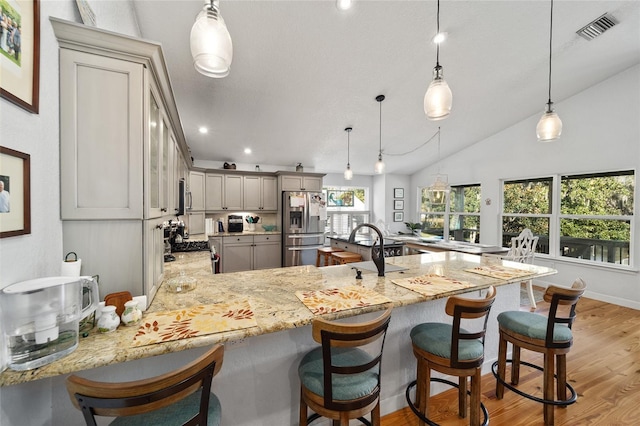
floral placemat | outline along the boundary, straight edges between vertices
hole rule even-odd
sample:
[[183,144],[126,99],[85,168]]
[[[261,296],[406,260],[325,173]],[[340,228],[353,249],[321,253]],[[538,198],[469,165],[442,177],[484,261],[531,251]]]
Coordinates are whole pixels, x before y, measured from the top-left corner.
[[255,316],[248,301],[244,300],[240,302],[222,303],[207,305],[202,305],[185,309],[166,312],[151,313],[145,316],[132,342],[132,347],[136,347],[210,334],[242,329],[257,326]]
[[428,274],[409,278],[396,279],[392,280],[393,283],[426,296],[432,296],[458,290],[466,288],[474,287],[471,283],[450,278],[435,274]]
[[470,272],[478,274],[506,280],[509,279],[526,276],[532,274],[531,272],[519,269],[514,268],[510,268],[498,265],[483,265],[473,268],[469,269],[465,269],[466,272]]
[[359,307],[389,303],[392,301],[386,297],[372,290],[363,287],[353,286],[349,287],[310,291],[297,291],[296,295],[307,308],[315,315],[341,311]]

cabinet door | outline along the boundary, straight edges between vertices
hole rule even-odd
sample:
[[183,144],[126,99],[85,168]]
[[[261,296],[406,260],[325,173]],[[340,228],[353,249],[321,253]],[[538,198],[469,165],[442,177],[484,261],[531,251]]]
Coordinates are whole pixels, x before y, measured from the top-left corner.
[[253,268],[255,270],[260,269],[277,268],[281,266],[281,235],[254,235]]
[[295,191],[303,189],[303,180],[302,176],[297,176],[293,175],[289,176],[285,175],[281,177],[282,189],[284,191]]
[[244,209],[249,211],[256,210],[262,210],[263,205],[262,202],[262,177],[258,176],[244,176],[243,179],[244,192],[243,196],[244,202]]
[[60,48],[60,92],[65,94],[60,99],[60,163],[61,219],[143,219],[143,153],[144,69],[142,65],[121,60]]
[[277,181],[275,177],[264,176],[262,179],[262,209],[266,211],[278,211]]
[[148,113],[147,126],[148,143],[145,144],[144,178],[145,186],[145,206],[146,204],[145,219],[161,217],[162,192],[162,188],[161,184],[162,180],[161,172],[162,166],[162,141],[165,124],[162,115],[159,97],[153,85],[149,92],[147,102]]
[[223,265],[223,273],[245,271],[252,269],[253,255],[253,242],[231,243],[227,242],[227,240],[234,237],[225,238],[223,251],[224,255],[222,259]]
[[205,197],[204,193],[205,189],[205,174],[202,172],[198,172],[191,171],[189,174],[189,198],[187,206],[190,207],[186,210],[199,211],[205,211]]
[[206,174],[205,189],[205,209],[209,211],[223,210],[224,179],[224,175],[212,174]]
[[303,177],[302,189],[304,190],[311,191],[321,191],[322,189],[322,178],[318,177],[310,177],[307,176]]
[[243,177],[239,175],[225,175],[224,196],[224,201],[223,208],[226,210],[243,210]]
[[205,211],[199,212],[187,212],[187,223],[189,236],[199,235],[205,233]]
[[149,302],[153,299],[158,288],[162,282],[164,271],[164,230],[162,224],[163,218],[144,221],[144,253],[145,265],[144,292]]

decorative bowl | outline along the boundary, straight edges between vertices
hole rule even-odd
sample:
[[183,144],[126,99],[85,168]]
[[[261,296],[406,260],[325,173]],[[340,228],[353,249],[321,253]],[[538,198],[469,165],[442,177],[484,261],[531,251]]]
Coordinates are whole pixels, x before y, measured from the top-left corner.
[[263,229],[268,232],[273,231],[276,229],[276,225],[262,225]]

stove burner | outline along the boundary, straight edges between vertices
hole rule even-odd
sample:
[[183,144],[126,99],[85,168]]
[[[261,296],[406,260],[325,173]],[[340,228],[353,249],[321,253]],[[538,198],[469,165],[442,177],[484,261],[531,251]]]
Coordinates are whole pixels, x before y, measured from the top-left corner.
[[189,241],[187,242],[175,243],[171,245],[171,253],[180,252],[205,251],[210,250],[208,241]]

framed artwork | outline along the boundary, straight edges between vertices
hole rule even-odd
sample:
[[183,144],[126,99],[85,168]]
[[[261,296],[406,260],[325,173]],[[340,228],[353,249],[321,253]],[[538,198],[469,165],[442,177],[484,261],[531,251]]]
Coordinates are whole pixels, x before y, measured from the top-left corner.
[[0,62],[0,74],[2,78],[0,82],[0,96],[32,113],[38,114],[39,110],[39,80],[40,58],[40,0],[0,0]]
[[402,188],[394,188],[394,198],[404,198],[404,189]]
[[403,210],[404,208],[404,200],[394,200],[394,210]]
[[354,191],[329,190],[327,193],[327,207],[354,207]]
[[394,212],[394,222],[402,222],[403,220],[404,215],[403,212]]
[[30,203],[30,155],[0,146],[0,238],[10,237],[27,234],[30,234],[31,228]]

